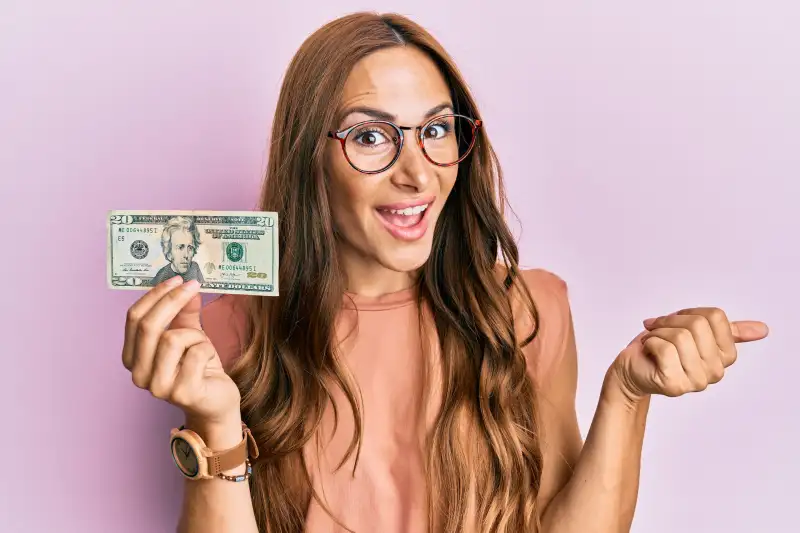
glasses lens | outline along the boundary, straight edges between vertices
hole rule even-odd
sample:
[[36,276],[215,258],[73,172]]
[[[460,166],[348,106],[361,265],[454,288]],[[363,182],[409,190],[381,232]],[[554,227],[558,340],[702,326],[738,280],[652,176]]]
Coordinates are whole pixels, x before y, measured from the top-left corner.
[[367,122],[353,129],[346,138],[345,145],[346,154],[351,163],[361,171],[372,172],[384,169],[394,160],[400,145],[400,132],[390,124],[381,122]]
[[424,150],[430,159],[441,165],[453,164],[466,156],[472,146],[474,138],[474,132],[473,123],[466,117],[455,115],[450,115],[435,118],[424,126],[421,132]]

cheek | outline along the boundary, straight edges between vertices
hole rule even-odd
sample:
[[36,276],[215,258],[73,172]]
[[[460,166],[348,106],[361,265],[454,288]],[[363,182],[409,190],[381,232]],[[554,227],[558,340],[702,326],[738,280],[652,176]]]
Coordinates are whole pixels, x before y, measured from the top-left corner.
[[447,188],[448,194],[454,186],[457,179],[458,173],[458,166],[456,166],[449,170],[448,177],[445,181]]
[[329,150],[327,156],[328,175],[330,176],[330,190],[329,194],[332,216],[338,232],[346,233],[367,224],[366,216],[370,215],[378,187],[380,178],[360,173],[351,167],[344,158],[338,145],[335,145],[336,150]]
[[458,172],[458,166],[453,166],[455,167],[444,168],[440,175],[439,181],[440,183],[442,199],[445,199],[449,196],[457,180]]
[[331,215],[333,219],[334,225],[336,230],[342,232],[347,225],[347,220],[348,206],[353,204],[354,196],[351,184],[352,178],[349,174],[349,167],[342,154],[338,143],[331,142],[326,152],[326,173],[329,178],[329,195]]
[[360,173],[356,175],[351,175],[349,173],[344,175],[340,174],[331,181],[331,190],[330,195],[332,216],[337,230],[343,233],[348,233],[365,224],[365,216],[371,208],[372,195],[370,193],[370,189]]

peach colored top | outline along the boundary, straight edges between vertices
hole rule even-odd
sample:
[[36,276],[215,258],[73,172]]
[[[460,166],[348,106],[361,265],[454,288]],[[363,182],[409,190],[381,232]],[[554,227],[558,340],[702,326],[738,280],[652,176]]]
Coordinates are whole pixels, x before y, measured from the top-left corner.
[[[376,298],[348,294],[337,326],[345,362],[355,378],[362,395],[363,421],[363,441],[357,469],[352,474],[354,455],[337,470],[350,442],[354,426],[352,412],[343,395],[333,398],[339,408],[339,424],[334,435],[332,407],[324,414],[320,434],[306,445],[306,455],[315,490],[340,521],[357,533],[420,533],[428,530],[424,470],[424,438],[437,412],[435,369],[426,364],[436,359],[423,346],[425,342],[420,331],[420,315],[413,288]],[[540,383],[558,361],[566,346],[570,316],[566,284],[553,273],[537,269],[522,272],[539,311],[541,324],[538,337],[525,348],[529,371],[535,384]],[[226,366],[240,353],[243,316],[236,296],[225,295],[205,306],[203,312],[203,326]],[[306,533],[345,532],[313,498],[307,512]],[[513,305],[519,338],[523,339],[531,332],[532,323],[518,300]],[[426,339],[432,350],[438,350],[436,339]],[[426,368],[434,371],[426,376]]]

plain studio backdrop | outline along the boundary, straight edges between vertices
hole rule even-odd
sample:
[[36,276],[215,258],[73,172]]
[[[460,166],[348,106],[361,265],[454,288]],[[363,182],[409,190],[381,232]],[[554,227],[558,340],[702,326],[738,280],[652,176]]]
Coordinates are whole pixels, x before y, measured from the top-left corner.
[[140,294],[106,289],[106,212],[111,209],[254,209],[265,166],[267,140],[281,79],[292,55],[309,34],[334,17],[362,9],[403,12],[427,27],[454,56],[475,93],[507,178],[524,265],[548,268],[569,282],[580,356],[579,416],[584,435],[589,428],[604,372],[618,352],[642,329],[641,320],[690,306],[719,305],[734,319],[762,319],[773,328],[768,340],[741,348],[740,358],[721,384],[679,399],[655,398],[649,418],[638,507],[633,529],[637,533],[796,533],[800,426],[798,330],[800,198],[800,4],[792,0],[701,0],[588,2],[556,1],[431,2],[427,1],[197,1],[3,0],[0,5],[0,196],[2,279],[0,398],[2,402],[0,531],[11,533],[174,532],[183,484],[168,452],[168,429],[181,422],[180,412],[134,387],[120,360],[125,311]]

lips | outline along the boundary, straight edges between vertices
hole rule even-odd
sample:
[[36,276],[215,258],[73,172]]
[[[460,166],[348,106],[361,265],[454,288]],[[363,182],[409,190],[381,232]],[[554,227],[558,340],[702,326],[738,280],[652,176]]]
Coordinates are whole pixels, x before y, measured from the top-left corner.
[[435,198],[402,202],[379,206],[375,210],[379,218],[389,233],[397,239],[405,241],[416,241],[426,234],[428,226],[428,213]]
[[434,196],[427,197],[387,204],[381,205],[376,208],[382,210],[402,210],[410,207],[412,208],[425,205],[429,205],[433,203],[437,197]]

